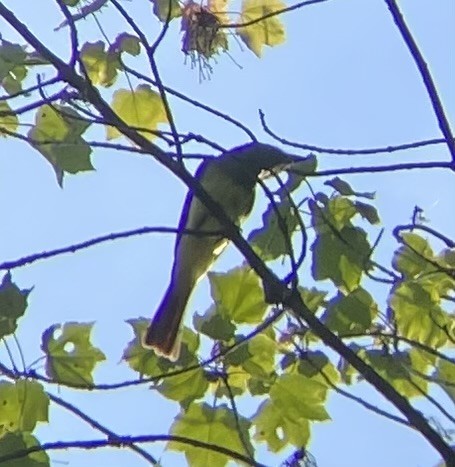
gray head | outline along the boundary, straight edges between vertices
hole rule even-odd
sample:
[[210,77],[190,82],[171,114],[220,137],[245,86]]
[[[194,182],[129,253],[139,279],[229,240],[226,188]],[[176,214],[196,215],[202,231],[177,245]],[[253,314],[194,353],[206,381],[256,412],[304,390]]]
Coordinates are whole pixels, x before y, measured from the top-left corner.
[[290,164],[301,160],[301,157],[289,154],[274,146],[262,143],[253,142],[248,144],[233,148],[221,156],[230,166],[234,160],[239,161],[234,170],[240,170],[249,176],[257,177],[261,172],[275,169],[279,170]]

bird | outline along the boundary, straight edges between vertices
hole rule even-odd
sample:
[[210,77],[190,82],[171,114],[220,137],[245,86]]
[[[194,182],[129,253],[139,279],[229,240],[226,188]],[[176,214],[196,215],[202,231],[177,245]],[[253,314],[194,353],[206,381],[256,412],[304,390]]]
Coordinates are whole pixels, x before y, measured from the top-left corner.
[[[143,346],[154,350],[155,354],[174,362],[178,360],[180,353],[180,327],[189,298],[198,281],[204,276],[229,242],[218,219],[208,210],[202,201],[190,189],[185,199],[177,231],[174,252],[174,258],[169,285],[143,338]],[[301,159],[269,144],[253,142],[229,150],[214,158],[204,160],[196,170],[195,177],[210,197],[222,208],[229,219],[238,226],[251,212],[255,198],[255,186],[261,175],[269,175]]]

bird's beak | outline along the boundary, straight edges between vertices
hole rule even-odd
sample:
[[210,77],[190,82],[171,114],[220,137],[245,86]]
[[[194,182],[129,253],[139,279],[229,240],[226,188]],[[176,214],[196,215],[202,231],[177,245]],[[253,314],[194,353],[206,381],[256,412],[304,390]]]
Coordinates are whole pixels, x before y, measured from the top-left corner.
[[295,164],[303,160],[301,156],[296,156],[287,154],[283,156],[283,162],[276,165],[270,169],[265,169],[261,171],[259,175],[259,179],[264,180],[276,175],[281,172],[288,170]]

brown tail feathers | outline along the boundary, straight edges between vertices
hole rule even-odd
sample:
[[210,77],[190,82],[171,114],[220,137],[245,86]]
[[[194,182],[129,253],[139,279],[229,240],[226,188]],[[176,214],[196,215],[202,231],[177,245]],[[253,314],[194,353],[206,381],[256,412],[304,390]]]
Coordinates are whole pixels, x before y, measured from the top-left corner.
[[180,337],[179,335],[180,325],[189,295],[189,293],[182,293],[183,291],[178,289],[175,284],[171,283],[154,317],[145,334],[143,343],[145,347],[152,348],[157,355],[165,357],[172,361],[176,361],[179,357],[180,353]]

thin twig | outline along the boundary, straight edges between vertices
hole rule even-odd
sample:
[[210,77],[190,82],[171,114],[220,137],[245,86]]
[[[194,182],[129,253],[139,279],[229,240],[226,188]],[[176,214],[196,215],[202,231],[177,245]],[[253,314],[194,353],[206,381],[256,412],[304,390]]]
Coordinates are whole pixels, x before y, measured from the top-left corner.
[[142,436],[121,436],[110,439],[100,439],[69,441],[51,442],[33,446],[0,456],[0,464],[8,461],[21,459],[35,452],[51,451],[56,450],[79,449],[90,450],[108,447],[114,447],[121,448],[125,445],[129,446],[134,443],[149,443],[167,441],[204,449],[224,455],[228,457],[255,467],[265,467],[264,465],[250,460],[249,458],[239,453],[218,445],[203,442],[198,440],[180,436],[166,435],[146,435]]
[[309,144],[294,142],[279,136],[270,129],[265,120],[265,115],[263,111],[259,109],[259,113],[262,126],[265,132],[270,135],[273,139],[287,146],[317,153],[321,153],[333,155],[373,155],[407,150],[445,143],[445,139],[441,138],[437,138],[390,146],[373,148],[353,149],[327,148]]
[[218,26],[221,28],[226,28],[233,29],[242,28],[253,25],[266,20],[270,18],[302,8],[308,6],[315,4],[323,3],[329,0],[307,0],[298,3],[289,7],[286,7],[266,14],[258,18],[248,21],[242,23],[228,24],[222,24]]
[[[232,124],[240,129],[247,134],[248,137],[253,141],[257,141],[257,139],[253,132],[243,124],[230,116],[211,107],[187,96],[182,93],[167,86],[164,86],[164,90],[168,93],[198,108],[200,108]],[[149,77],[133,69],[122,63],[123,68],[129,73],[135,76],[139,79],[149,83],[156,86],[157,85],[156,81]]]
[[72,253],[106,242],[128,237],[137,236],[153,233],[169,233],[176,234],[182,232],[195,235],[206,236],[210,236],[214,234],[214,232],[205,232],[200,230],[188,229],[181,231],[176,228],[160,227],[143,227],[141,228],[109,234],[98,237],[79,243],[60,248],[33,254],[17,259],[0,263],[0,270],[9,270],[25,266],[40,260],[52,258],[63,254]]
[[[345,174],[355,174],[376,173],[391,172],[407,170],[445,169],[449,169],[453,170],[452,162],[434,161],[428,162],[404,163],[381,166],[368,166],[354,167],[335,169],[322,170],[303,175],[307,177],[322,177]],[[289,172],[299,173],[299,171],[294,169],[290,169]]]
[[[109,439],[113,440],[121,437],[115,433],[111,430],[104,426],[72,404],[51,393],[47,392],[48,397],[55,403],[69,411],[83,420],[93,428],[108,436],[108,440]],[[157,460],[145,450],[133,443],[129,443],[124,445],[126,446],[140,455],[145,459],[151,464],[154,465],[158,464]]]

